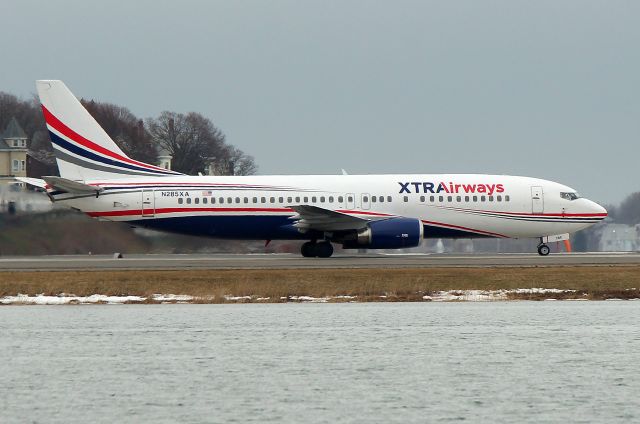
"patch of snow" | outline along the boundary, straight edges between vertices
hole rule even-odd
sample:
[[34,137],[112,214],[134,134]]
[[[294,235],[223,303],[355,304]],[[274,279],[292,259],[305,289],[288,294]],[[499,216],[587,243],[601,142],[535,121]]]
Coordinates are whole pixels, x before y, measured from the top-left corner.
[[189,295],[162,294],[153,294],[151,298],[155,301],[162,302],[188,302],[193,301],[194,297]]
[[225,295],[224,298],[228,301],[232,301],[251,300],[252,298],[252,296],[239,296]]
[[0,299],[0,303],[5,304],[22,304],[45,305],[80,304],[89,304],[104,303],[109,304],[138,303],[144,301],[145,297],[135,296],[111,296],[94,294],[90,296],[79,296],[69,295],[49,296],[42,294],[31,296],[23,294],[19,294],[16,296],[5,296]]
[[317,298],[310,296],[289,296],[289,299],[294,301],[307,302],[319,303],[323,303],[327,302],[330,298],[327,297]]
[[432,294],[431,299],[433,301],[485,301],[506,300],[507,296],[507,292],[503,290],[492,291],[480,290],[454,290],[450,291],[440,291]]
[[576,292],[576,290],[571,290],[569,289],[565,290],[561,289],[535,288],[529,288],[527,289],[521,289],[509,290],[509,292],[519,294],[534,294],[563,293],[567,293]]

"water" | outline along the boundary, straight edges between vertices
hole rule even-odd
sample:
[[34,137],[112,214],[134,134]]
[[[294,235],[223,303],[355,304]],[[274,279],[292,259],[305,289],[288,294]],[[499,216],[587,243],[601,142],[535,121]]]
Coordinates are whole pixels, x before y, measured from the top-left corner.
[[640,422],[640,362],[640,302],[500,302],[480,303],[217,305],[164,305],[0,307],[0,423],[43,422],[149,422],[275,422],[296,423],[445,422],[466,420],[472,422]]

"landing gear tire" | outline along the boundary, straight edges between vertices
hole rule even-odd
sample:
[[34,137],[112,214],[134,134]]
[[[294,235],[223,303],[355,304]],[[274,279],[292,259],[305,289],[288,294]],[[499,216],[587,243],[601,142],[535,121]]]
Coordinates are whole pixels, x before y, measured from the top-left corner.
[[319,243],[313,242],[305,242],[301,247],[301,253],[303,257],[312,257],[327,258],[332,256],[334,250],[332,245],[329,241],[324,241]]
[[332,256],[334,250],[332,245],[330,242],[326,241],[324,242],[318,243],[316,246],[316,256],[320,258],[328,258]]
[[542,256],[546,256],[549,255],[550,251],[550,247],[545,244],[540,244],[537,249],[538,253]]
[[301,253],[303,257],[314,257],[316,256],[315,252],[316,248],[316,243],[314,242],[305,242],[301,247]]

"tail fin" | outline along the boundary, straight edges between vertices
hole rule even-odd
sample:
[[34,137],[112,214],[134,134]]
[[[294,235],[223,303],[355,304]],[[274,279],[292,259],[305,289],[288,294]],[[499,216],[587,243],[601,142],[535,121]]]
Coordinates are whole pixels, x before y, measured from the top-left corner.
[[54,80],[41,80],[36,82],[37,89],[59,169],[61,177],[72,180],[81,180],[110,178],[122,178],[132,175],[161,176],[182,175],[176,172],[134,160],[127,156],[106,133],[69,90],[62,81]]

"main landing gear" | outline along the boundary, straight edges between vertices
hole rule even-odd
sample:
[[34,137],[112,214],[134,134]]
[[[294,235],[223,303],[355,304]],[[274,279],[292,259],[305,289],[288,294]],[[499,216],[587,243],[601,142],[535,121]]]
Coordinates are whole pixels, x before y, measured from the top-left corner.
[[303,244],[301,248],[301,252],[303,257],[312,257],[327,258],[332,256],[333,252],[333,248],[332,244],[328,241],[324,241],[320,242],[310,241]]
[[545,256],[549,255],[550,251],[550,250],[549,246],[541,242],[542,243],[538,245],[537,250],[540,256]]

